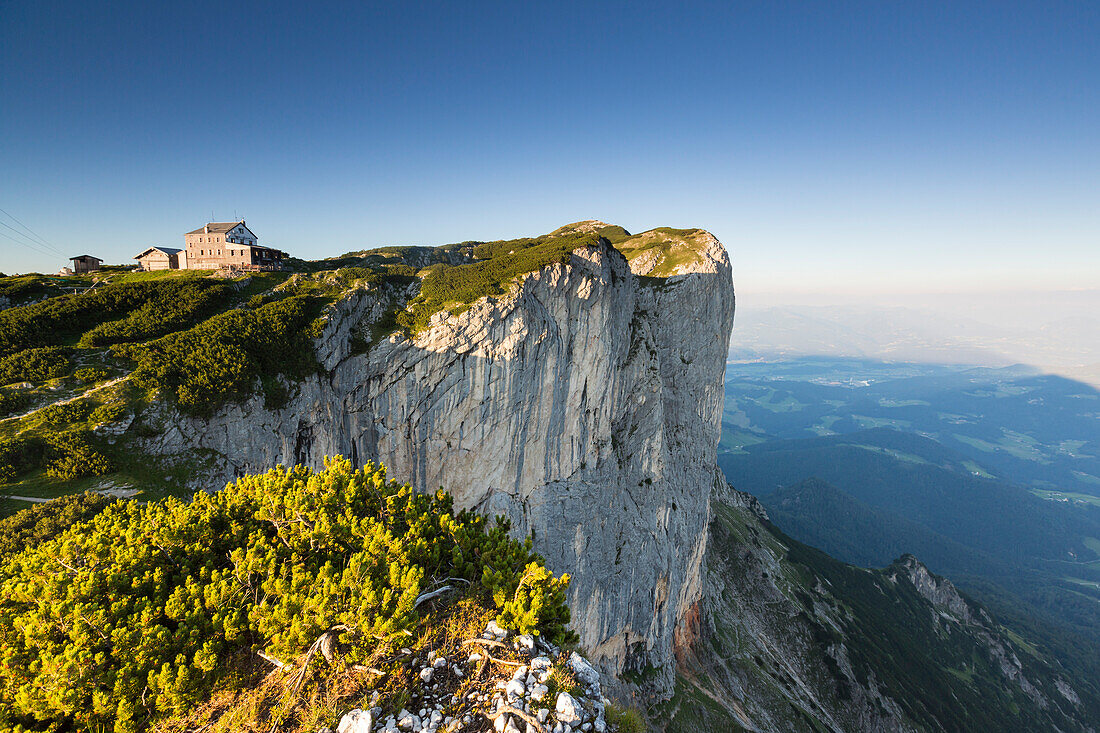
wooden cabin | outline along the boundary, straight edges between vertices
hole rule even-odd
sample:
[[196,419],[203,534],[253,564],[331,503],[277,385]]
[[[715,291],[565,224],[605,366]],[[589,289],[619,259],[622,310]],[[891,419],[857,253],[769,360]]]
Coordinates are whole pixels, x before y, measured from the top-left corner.
[[174,269],[186,269],[186,254],[182,249],[152,246],[133,258],[138,261],[141,269],[147,271]]
[[70,260],[73,264],[72,269],[76,275],[88,274],[99,270],[102,262],[102,259],[86,254],[74,257],[71,257]]

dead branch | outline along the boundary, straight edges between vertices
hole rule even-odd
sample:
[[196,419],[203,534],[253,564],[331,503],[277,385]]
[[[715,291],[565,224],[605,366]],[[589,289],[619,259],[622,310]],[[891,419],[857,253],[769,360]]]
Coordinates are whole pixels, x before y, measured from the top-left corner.
[[280,669],[286,668],[287,664],[261,651],[257,651],[256,654],[262,659],[272,664]]
[[512,715],[518,717],[523,720],[528,724],[528,730],[533,730],[539,733],[548,733],[547,729],[534,717],[523,711],[507,705],[502,705],[495,714],[488,716],[489,718],[494,720],[503,715]]
[[511,648],[508,645],[502,642],[488,639],[477,638],[466,640],[461,642],[462,647],[475,644],[479,644],[487,646],[493,646],[507,649]]
[[440,596],[454,589],[453,586],[447,585],[434,591],[423,593],[417,597],[414,603],[414,608],[420,607],[420,605]]
[[385,675],[386,673],[382,670],[372,667],[358,664],[354,664],[349,667],[352,671],[359,672],[363,672],[376,675]]

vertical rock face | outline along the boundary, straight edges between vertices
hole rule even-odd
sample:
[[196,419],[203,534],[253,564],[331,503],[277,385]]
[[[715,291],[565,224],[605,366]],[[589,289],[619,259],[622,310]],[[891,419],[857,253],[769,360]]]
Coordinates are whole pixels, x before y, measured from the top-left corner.
[[[349,354],[350,334],[383,312],[377,295],[356,294],[339,303],[317,348],[326,373],[299,385],[298,394],[284,410],[265,411],[261,399],[229,407],[210,420],[173,418],[173,427],[149,447],[160,454],[203,448],[216,454],[225,478],[279,462],[320,465],[325,455],[342,454],[357,462],[381,460],[393,477],[427,491],[445,487],[460,505],[510,517],[515,534],[530,536],[555,572],[570,572],[573,625],[591,656],[609,672],[642,671],[659,687],[670,691],[674,673],[673,636],[700,598],[711,491],[723,483],[715,465],[723,391],[723,370],[734,313],[732,274],[726,251],[711,235],[696,230],[668,277],[636,276],[626,258],[606,241],[574,251],[569,264],[555,264],[522,277],[505,297],[482,299],[456,316],[443,311],[413,340],[393,336],[360,355]],[[662,250],[652,248],[632,260],[640,272],[652,272]]]

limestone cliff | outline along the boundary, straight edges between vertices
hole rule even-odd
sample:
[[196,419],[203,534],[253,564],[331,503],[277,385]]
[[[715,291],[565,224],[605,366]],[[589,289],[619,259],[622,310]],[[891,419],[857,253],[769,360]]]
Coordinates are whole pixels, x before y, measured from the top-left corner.
[[[611,673],[648,670],[652,688],[670,693],[674,680],[673,636],[703,596],[702,565],[710,516],[709,496],[723,481],[716,467],[725,360],[734,314],[734,295],[729,257],[717,239],[702,230],[655,230],[636,237],[618,237],[622,252],[607,239],[573,251],[568,260],[520,276],[505,296],[481,298],[466,309],[441,310],[413,338],[394,334],[354,353],[373,323],[416,291],[352,291],[332,309],[317,347],[322,373],[293,387],[295,395],[283,409],[268,411],[260,398],[224,408],[211,419],[186,418],[165,407],[159,418],[164,432],[143,446],[152,453],[169,456],[199,449],[212,456],[222,479],[279,463],[320,464],[326,455],[342,454],[357,462],[381,460],[394,477],[424,490],[448,489],[460,505],[510,517],[515,534],[530,536],[555,572],[570,572],[573,625],[593,659]],[[607,227],[600,222],[583,222],[573,229]]]

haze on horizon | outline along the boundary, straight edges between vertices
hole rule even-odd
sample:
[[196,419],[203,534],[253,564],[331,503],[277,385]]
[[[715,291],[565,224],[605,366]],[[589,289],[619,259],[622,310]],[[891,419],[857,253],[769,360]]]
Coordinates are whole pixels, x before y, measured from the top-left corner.
[[246,219],[264,243],[310,259],[387,244],[431,244],[536,234],[579,219],[598,218],[638,231],[655,226],[702,226],[720,238],[732,253],[739,296],[862,295],[1086,290],[1100,287],[1100,84],[1100,5],[1070,2],[862,3],[822,6],[795,3],[557,4],[533,7],[502,3],[446,4],[115,3],[111,5],[15,0],[0,4],[0,205],[64,254],[36,253],[1,214],[0,271],[56,271],[69,256],[86,252],[123,263],[148,245],[179,246],[183,233],[209,220]]

